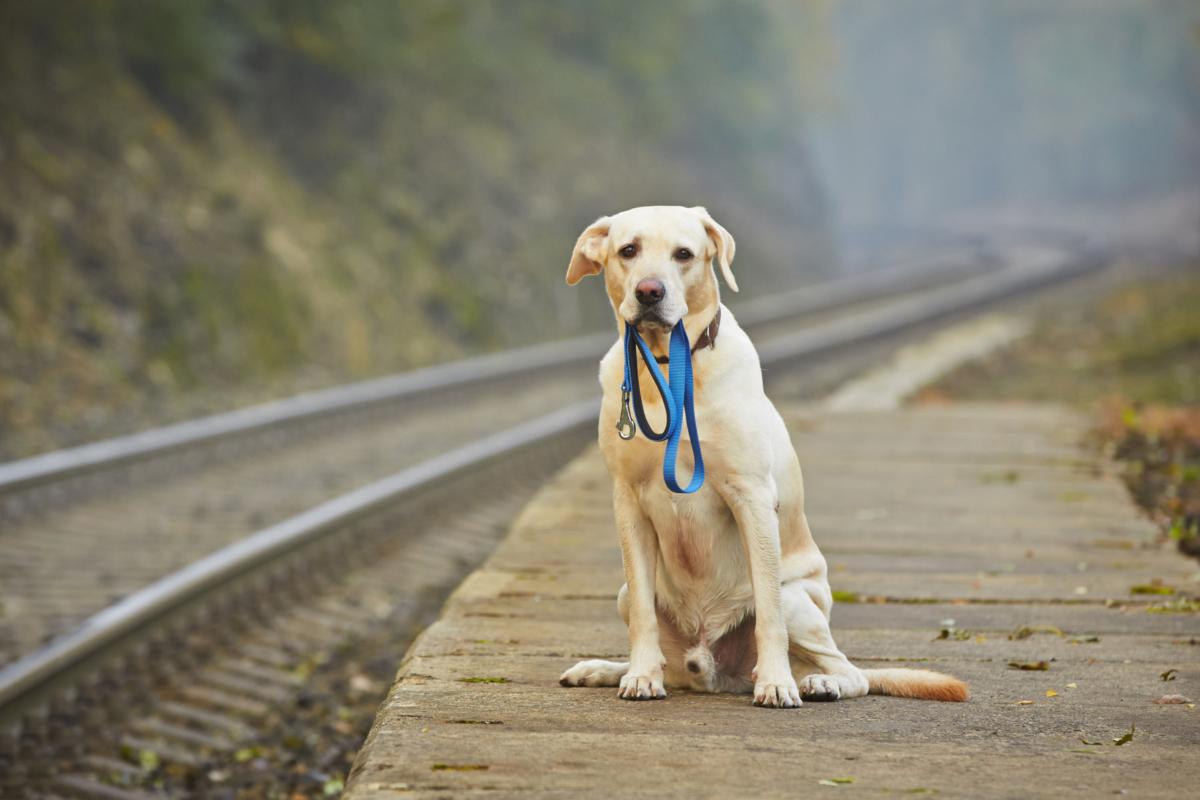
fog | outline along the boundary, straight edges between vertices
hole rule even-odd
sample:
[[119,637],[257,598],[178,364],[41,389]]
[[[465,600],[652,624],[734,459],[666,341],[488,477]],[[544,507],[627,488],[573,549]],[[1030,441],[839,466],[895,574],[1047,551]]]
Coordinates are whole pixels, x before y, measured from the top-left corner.
[[1112,208],[1195,191],[1200,180],[1200,4],[1186,0],[1011,0],[1003,3],[986,0],[843,0],[834,3],[827,23],[832,55],[821,109],[811,116],[810,140],[839,241],[850,253],[900,237],[940,231],[974,215],[989,214],[1045,224],[1074,212]]

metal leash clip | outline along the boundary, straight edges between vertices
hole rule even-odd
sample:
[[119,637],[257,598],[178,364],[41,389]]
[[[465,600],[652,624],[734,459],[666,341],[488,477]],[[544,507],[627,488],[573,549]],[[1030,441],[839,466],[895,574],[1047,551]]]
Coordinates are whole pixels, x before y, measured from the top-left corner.
[[620,417],[616,425],[620,438],[624,440],[632,440],[636,434],[636,425],[630,413],[631,393],[627,387],[623,386]]

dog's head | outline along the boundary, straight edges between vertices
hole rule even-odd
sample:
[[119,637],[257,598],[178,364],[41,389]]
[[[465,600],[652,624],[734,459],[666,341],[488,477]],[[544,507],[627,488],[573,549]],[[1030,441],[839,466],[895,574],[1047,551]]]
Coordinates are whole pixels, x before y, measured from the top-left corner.
[[688,314],[715,307],[719,302],[719,291],[712,264],[715,258],[729,287],[737,292],[737,285],[731,270],[735,247],[734,238],[702,207],[655,206],[635,208],[597,220],[582,233],[575,246],[566,276],[567,284],[574,285],[586,276],[604,272],[608,295],[618,319],[642,327],[669,329]]

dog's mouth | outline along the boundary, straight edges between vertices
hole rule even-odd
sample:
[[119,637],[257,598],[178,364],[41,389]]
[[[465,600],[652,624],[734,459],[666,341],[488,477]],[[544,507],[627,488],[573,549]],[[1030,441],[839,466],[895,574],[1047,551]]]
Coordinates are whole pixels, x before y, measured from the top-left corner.
[[648,310],[627,321],[641,332],[655,331],[658,332],[668,332],[675,326],[676,321],[668,320],[655,310]]

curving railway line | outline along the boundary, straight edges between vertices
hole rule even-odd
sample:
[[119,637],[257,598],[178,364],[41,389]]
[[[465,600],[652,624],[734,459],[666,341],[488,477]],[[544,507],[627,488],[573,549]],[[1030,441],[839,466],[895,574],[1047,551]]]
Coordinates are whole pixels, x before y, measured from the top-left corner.
[[[0,605],[0,666],[13,661],[81,623],[87,616],[163,576],[274,523],[450,449],[595,395],[595,362],[612,341],[607,333],[566,342],[480,358],[308,395],[0,466]],[[967,250],[948,260],[871,276],[871,280],[844,281],[754,303],[739,313],[758,330],[782,327],[792,333],[846,307],[962,279],[987,267],[983,259]]]
[[[291,702],[304,689],[296,671],[317,653],[367,641],[380,626],[391,633],[415,623],[487,552],[535,488],[594,436],[596,360],[613,339],[604,333],[325,391],[0,466],[0,796],[144,797],[210,791],[207,765],[240,750],[273,707]],[[1041,237],[1018,246],[972,241],[949,248],[936,258],[735,306],[739,319],[756,339],[765,366],[776,376],[916,327],[1086,273],[1100,260],[1081,243]],[[155,784],[144,786],[146,753],[153,753]]]

